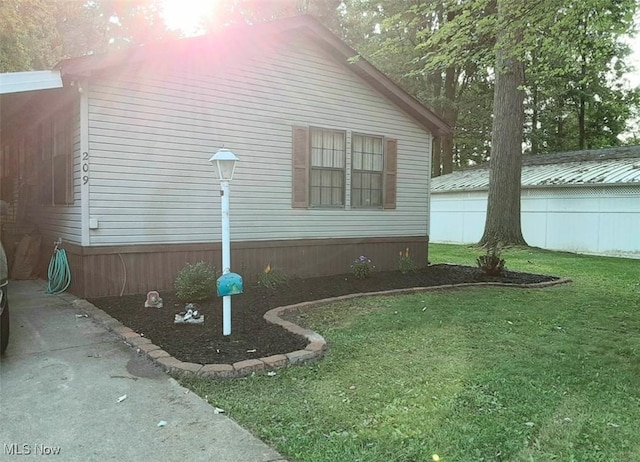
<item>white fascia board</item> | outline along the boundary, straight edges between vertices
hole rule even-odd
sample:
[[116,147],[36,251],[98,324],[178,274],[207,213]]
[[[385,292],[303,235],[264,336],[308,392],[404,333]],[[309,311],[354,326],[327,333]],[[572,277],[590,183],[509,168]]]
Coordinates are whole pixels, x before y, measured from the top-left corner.
[[59,88],[63,87],[62,79],[59,70],[53,70],[49,71],[35,71],[4,73],[0,73],[0,94],[6,94],[24,92],[29,91]]

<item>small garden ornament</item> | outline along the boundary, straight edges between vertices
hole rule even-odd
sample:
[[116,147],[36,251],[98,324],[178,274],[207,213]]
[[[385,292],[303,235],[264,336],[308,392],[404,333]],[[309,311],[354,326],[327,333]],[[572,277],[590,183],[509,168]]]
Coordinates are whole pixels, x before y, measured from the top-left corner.
[[147,297],[145,303],[145,308],[153,307],[158,308],[162,308],[163,306],[163,301],[158,292],[156,291],[152,291],[148,292]]
[[175,313],[174,322],[176,324],[189,324],[204,325],[204,315],[201,315],[198,311],[196,305],[190,303],[185,306],[186,311],[176,314]]

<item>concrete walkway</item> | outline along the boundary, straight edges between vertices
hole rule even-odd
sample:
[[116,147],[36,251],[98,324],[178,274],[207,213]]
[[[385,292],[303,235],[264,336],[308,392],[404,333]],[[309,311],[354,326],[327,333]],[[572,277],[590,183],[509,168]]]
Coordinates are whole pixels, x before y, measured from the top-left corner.
[[[172,461],[261,462],[284,461],[283,457],[223,414],[216,414],[213,407],[168,376],[149,361],[139,356],[118,337],[99,326],[89,318],[76,316],[78,312],[70,303],[76,298],[67,294],[58,296],[44,294],[44,281],[12,281],[8,287],[11,313],[11,335],[8,349],[0,361],[0,460],[24,460],[26,455],[34,456],[59,454],[52,460],[77,461]],[[167,426],[159,427],[159,421],[165,421]]]

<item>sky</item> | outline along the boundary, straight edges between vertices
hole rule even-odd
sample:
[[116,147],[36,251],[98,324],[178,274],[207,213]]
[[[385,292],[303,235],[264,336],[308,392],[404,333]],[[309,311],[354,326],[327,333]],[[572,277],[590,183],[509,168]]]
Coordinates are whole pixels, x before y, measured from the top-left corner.
[[[628,42],[631,47],[632,51],[632,55],[630,57],[629,62],[635,69],[635,71],[628,74],[627,76],[632,86],[636,87],[640,86],[640,33],[639,36],[634,38],[630,38]],[[640,30],[640,23],[639,28]]]
[[636,12],[634,20],[635,26],[638,31],[635,37],[630,37],[626,40],[632,51],[629,62],[636,70],[626,75],[633,87],[640,87],[640,10]]
[[199,31],[199,23],[201,18],[210,10],[212,5],[217,0],[164,0],[164,20],[167,26],[171,29],[181,29],[187,35],[197,35]]

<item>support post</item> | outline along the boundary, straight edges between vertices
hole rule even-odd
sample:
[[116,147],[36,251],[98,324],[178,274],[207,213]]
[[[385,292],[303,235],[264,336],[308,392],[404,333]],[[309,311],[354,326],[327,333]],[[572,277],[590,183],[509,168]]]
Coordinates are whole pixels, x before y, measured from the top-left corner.
[[[222,220],[221,227],[222,240],[221,244],[222,248],[222,274],[230,272],[231,263],[230,248],[230,233],[229,210],[229,181],[221,181],[221,214]],[[223,336],[231,335],[231,296],[228,295],[223,297]]]

